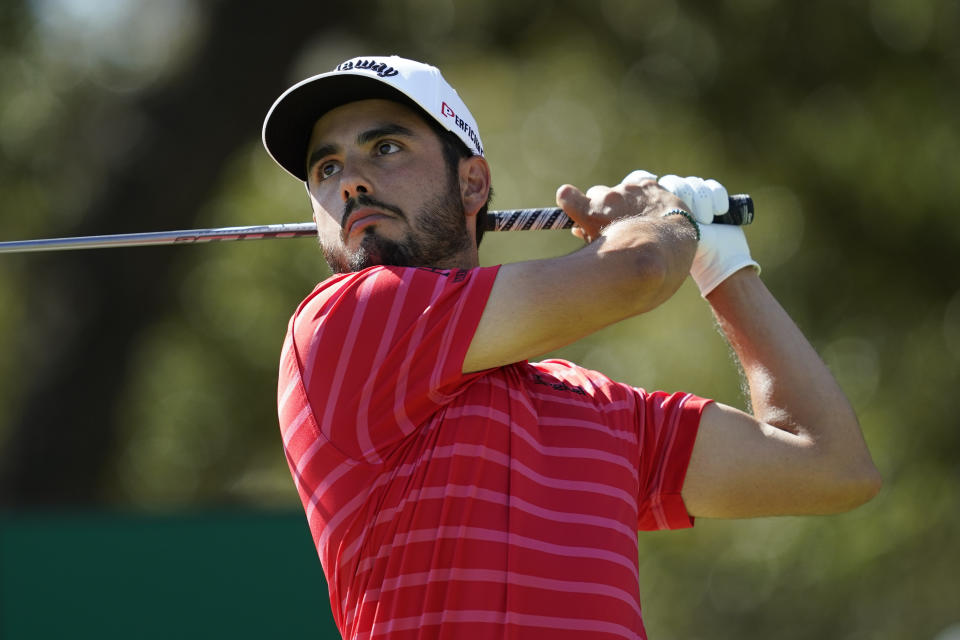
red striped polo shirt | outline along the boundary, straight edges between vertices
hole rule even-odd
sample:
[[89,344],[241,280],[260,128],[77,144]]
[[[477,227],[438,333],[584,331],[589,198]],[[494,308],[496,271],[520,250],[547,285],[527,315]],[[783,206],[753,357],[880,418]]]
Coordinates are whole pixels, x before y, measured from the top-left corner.
[[278,409],[284,448],[327,579],[333,616],[344,638],[552,638],[645,638],[639,597],[637,530],[689,527],[693,525],[679,496],[705,400],[689,394],[648,393],[561,360],[521,363],[464,375],[461,367],[497,274],[497,267],[447,271],[417,268],[373,267],[360,272],[335,276],[321,283],[295,310],[283,348],[278,389]]

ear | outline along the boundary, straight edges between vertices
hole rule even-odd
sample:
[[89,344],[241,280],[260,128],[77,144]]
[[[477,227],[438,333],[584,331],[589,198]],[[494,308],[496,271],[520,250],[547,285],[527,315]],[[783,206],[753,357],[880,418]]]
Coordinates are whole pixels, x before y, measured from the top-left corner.
[[473,156],[459,160],[459,181],[462,201],[467,218],[475,216],[487,201],[490,190],[491,180],[489,166],[483,156]]

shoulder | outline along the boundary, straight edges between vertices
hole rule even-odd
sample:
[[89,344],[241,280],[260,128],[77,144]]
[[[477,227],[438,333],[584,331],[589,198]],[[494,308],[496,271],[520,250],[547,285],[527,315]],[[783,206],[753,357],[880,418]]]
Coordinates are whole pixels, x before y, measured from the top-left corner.
[[293,314],[289,329],[298,352],[324,345],[326,350],[338,350],[357,341],[367,344],[402,341],[406,344],[431,337],[443,339],[447,328],[457,333],[472,332],[482,312],[497,272],[495,267],[455,270],[446,270],[412,267],[376,266],[353,273],[335,275],[321,282],[301,303]]
[[372,266],[357,272],[334,275],[318,284],[300,306],[321,304],[337,296],[350,295],[369,295],[404,287],[420,287],[434,285],[456,285],[478,280],[484,280],[494,278],[498,267],[479,267],[471,269],[440,269],[423,267]]
[[321,282],[307,295],[294,312],[294,317],[299,321],[306,318],[319,319],[332,311],[347,311],[353,314],[357,309],[353,303],[361,302],[365,305],[391,302],[399,292],[417,301],[439,295],[444,291],[462,288],[469,289],[468,285],[479,284],[488,291],[496,275],[496,267],[486,267],[471,269],[447,270],[419,267],[373,266],[358,272],[334,275]]

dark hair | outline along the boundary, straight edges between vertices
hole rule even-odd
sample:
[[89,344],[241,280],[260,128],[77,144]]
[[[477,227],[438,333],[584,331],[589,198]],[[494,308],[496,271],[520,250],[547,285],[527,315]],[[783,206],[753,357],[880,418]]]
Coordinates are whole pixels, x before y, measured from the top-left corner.
[[[473,155],[466,145],[453,133],[443,128],[431,118],[426,117],[422,118],[434,130],[441,142],[443,155],[447,165],[449,176],[457,182],[459,173],[459,164],[461,159],[469,158]],[[492,186],[490,186],[488,197],[476,216],[476,242],[478,249],[486,227],[488,209],[494,194]]]

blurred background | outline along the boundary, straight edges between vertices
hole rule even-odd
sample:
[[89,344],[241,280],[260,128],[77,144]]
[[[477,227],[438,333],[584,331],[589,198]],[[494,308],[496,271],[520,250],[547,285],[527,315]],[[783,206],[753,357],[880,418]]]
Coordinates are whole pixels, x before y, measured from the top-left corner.
[[[694,530],[640,536],[641,593],[651,639],[960,639],[960,425],[953,406],[960,379],[960,162],[960,4],[949,0],[865,0],[782,3],[771,0],[372,0],[335,3],[172,0],[1,0],[0,5],[0,240],[303,221],[311,217],[303,188],[272,163],[258,142],[262,120],[273,100],[290,84],[356,55],[397,53],[439,65],[476,116],[492,168],[497,208],[550,205],[559,184],[614,184],[633,169],[717,178],[733,192],[751,192],[759,215],[747,235],[768,284],[815,344],[854,403],[886,484],[877,499],[853,513],[834,517],[699,522]],[[275,409],[276,367],[287,320],[298,301],[329,273],[313,240],[272,241],[0,256],[0,637],[248,637],[295,633],[336,638],[319,563],[280,447]],[[695,287],[688,283],[668,305],[554,353],[643,388],[690,391],[744,407],[737,371]],[[579,245],[566,232],[487,234],[480,259],[491,264],[566,253]]]

